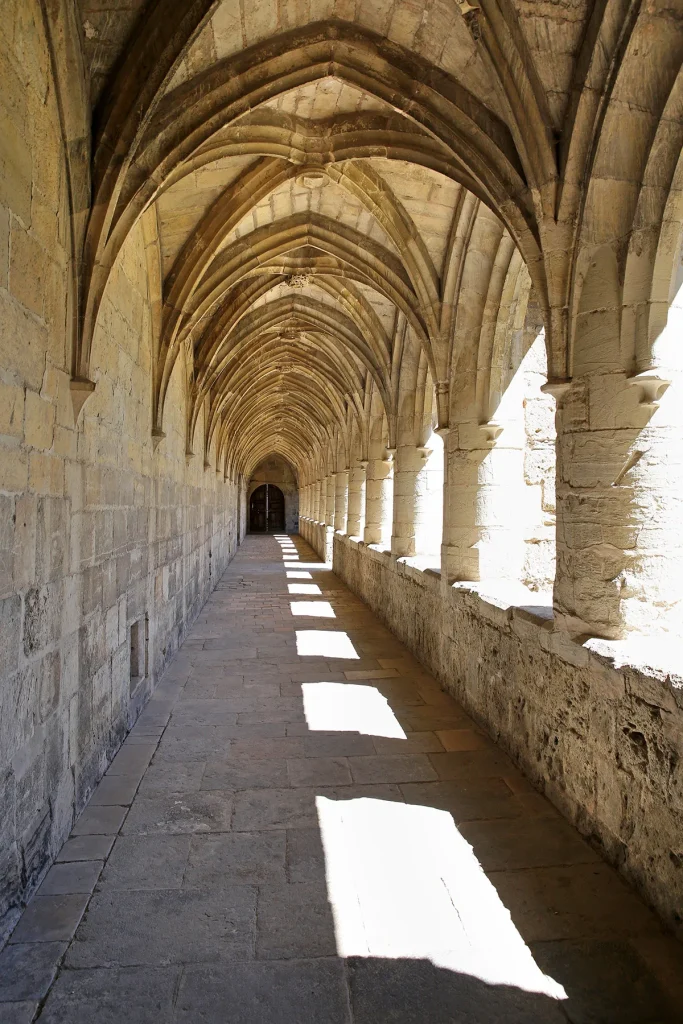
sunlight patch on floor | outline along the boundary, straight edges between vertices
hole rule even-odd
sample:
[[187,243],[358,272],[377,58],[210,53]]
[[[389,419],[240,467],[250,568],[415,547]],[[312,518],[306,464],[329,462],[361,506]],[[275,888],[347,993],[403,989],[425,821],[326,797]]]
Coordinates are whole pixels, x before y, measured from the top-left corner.
[[312,579],[312,573],[305,571],[287,571],[286,574],[287,579]]
[[328,682],[302,683],[304,712],[308,728],[313,731],[333,731],[354,732],[366,735],[406,739],[406,735],[385,697],[374,686]]
[[336,618],[335,613],[330,603],[325,601],[290,601],[290,607],[292,615],[303,615],[311,617],[330,618]]
[[337,951],[340,956],[428,959],[438,967],[473,976],[489,984],[509,985],[555,998],[567,998],[563,988],[540,970],[494,887],[484,873],[470,845],[462,838],[449,813],[433,808],[367,798],[333,800],[318,795],[316,803],[325,857],[328,895],[334,917]]
[[298,656],[306,656],[333,659],[350,659],[359,660],[359,656],[346,632],[327,630],[296,630],[297,652]]
[[322,592],[317,584],[291,583],[288,586],[288,593],[294,595],[308,595],[317,596],[322,595]]

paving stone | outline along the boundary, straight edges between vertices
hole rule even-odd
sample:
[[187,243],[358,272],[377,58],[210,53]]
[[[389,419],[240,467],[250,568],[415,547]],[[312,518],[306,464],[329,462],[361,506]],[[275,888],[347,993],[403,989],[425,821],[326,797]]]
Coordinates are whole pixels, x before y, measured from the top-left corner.
[[114,835],[84,835],[68,839],[61,849],[56,859],[57,862],[104,860],[108,855],[114,842]]
[[352,958],[347,962],[354,1024],[376,1024],[389,1021],[393,1024],[503,1024],[567,1024],[567,1019],[560,1005],[548,997],[510,986],[490,985],[467,973],[440,969],[427,960]]
[[290,784],[295,787],[306,786],[334,786],[352,784],[352,778],[349,763],[346,758],[301,758],[287,761],[287,768]]
[[295,737],[267,738],[252,738],[238,739],[234,740],[231,746],[230,754],[231,758],[250,757],[262,760],[269,759],[284,759],[304,756],[304,743],[303,739]]
[[9,944],[0,953],[0,1004],[6,1002],[39,1001],[44,997],[56,973],[57,966],[67,947],[67,942],[34,942]]
[[138,796],[131,808],[123,829],[123,835],[143,835],[157,833],[170,833],[223,832],[230,829],[232,798],[224,792],[195,792],[145,797]]
[[97,881],[104,862],[98,859],[97,861],[80,861],[68,863],[58,863],[53,865],[40,887],[39,891],[40,895],[54,895],[91,893]]
[[337,757],[346,757],[368,755],[375,755],[375,749],[372,736],[349,732],[343,732],[333,735],[322,733],[318,736],[314,733],[310,734],[303,740],[305,756],[314,758]]
[[258,959],[290,959],[331,956],[336,954],[336,944],[333,915],[328,899],[326,886],[318,883],[303,883],[276,887],[264,886],[259,890],[257,954]]
[[128,812],[128,807],[89,804],[82,813],[74,825],[72,832],[73,836],[84,835],[113,835],[117,834]]
[[671,1024],[681,1024],[680,1004],[676,1009],[646,964],[629,944],[623,942],[586,940],[532,943],[531,952],[542,970],[565,988],[568,998],[562,1005],[572,1024]]
[[27,907],[10,938],[9,943],[58,942],[70,940],[80,920],[89,898],[86,893],[76,895],[37,895]]
[[444,748],[436,733],[427,731],[428,732],[416,732],[408,733],[405,739],[389,737],[372,737],[376,753],[381,755],[388,754],[400,754],[441,752]]
[[115,757],[107,772],[107,776],[119,775],[136,776],[141,777],[155,752],[157,746],[155,742],[144,744],[124,744]]
[[220,761],[212,761],[207,764],[201,784],[201,790],[242,790],[260,788],[283,788],[289,785],[286,760],[282,759],[262,759],[243,757]]
[[349,757],[349,765],[355,783],[397,783],[420,782],[437,779],[436,772],[426,756],[421,754],[407,754],[403,755],[379,755],[371,757]]
[[250,886],[237,886],[206,892],[195,889],[97,893],[92,897],[88,912],[66,957],[66,964],[72,968],[145,965],[162,966],[170,964],[243,960],[253,957],[255,934],[256,891]]
[[182,727],[176,730],[166,732],[159,745],[155,758],[155,765],[176,761],[187,762],[196,761],[205,762],[209,760],[227,756],[231,749],[234,729],[230,728],[213,729],[209,727],[195,728],[194,735],[189,727],[186,731]]
[[232,826],[235,831],[245,831],[308,827],[317,824],[317,815],[315,805],[315,792],[308,789],[265,789],[240,792],[235,794]]
[[149,766],[140,783],[138,795],[142,797],[172,793],[176,794],[198,792],[200,788],[205,769],[205,762],[155,762]]
[[0,1024],[30,1024],[34,1020],[34,1016],[39,1004],[37,1001],[25,1001],[23,1002],[14,1002],[0,1003]]
[[437,808],[449,812],[457,824],[480,819],[515,818],[525,815],[525,809],[501,778],[483,778],[465,781],[403,784],[401,790],[407,803]]
[[187,835],[118,836],[97,888],[103,890],[170,889],[181,888],[189,853],[191,837]]
[[489,877],[526,941],[590,938],[615,938],[660,933],[662,927],[655,916],[612,870],[603,863],[579,864],[565,866],[489,873]]
[[173,967],[141,967],[117,968],[113,967],[108,969],[69,970],[61,973],[51,990],[40,1018],[40,1024],[123,1024],[169,1024],[173,1019],[173,1003],[178,981],[179,970]]
[[282,832],[237,832],[227,835],[194,837],[192,843],[184,879],[184,886],[210,889],[239,884],[285,883],[286,834]]
[[[471,778],[498,777],[512,776],[521,779],[508,757],[502,751],[477,750],[473,751],[438,753],[429,753],[429,759],[441,780],[466,780]],[[530,788],[526,782],[526,789]]]
[[140,780],[135,776],[130,777],[122,775],[116,776],[106,776],[101,779],[90,800],[89,807],[100,805],[117,805],[121,806],[128,805],[133,801]]
[[250,963],[216,967],[189,967],[184,973],[176,1006],[176,1024],[247,1024],[341,1024],[348,1024],[348,1000],[342,961],[322,960],[282,963]]
[[600,862],[598,856],[567,822],[561,819],[519,819],[470,821],[464,822],[458,830],[471,845],[484,870],[489,871],[514,870],[513,869]]
[[293,829],[286,832],[287,840],[286,860],[287,868],[287,880],[291,883],[316,882],[324,882],[326,877],[325,866],[325,860],[320,827]]
[[496,749],[488,738],[472,729],[450,729],[446,730],[438,730],[436,734],[441,742],[445,751],[469,751],[483,749]]

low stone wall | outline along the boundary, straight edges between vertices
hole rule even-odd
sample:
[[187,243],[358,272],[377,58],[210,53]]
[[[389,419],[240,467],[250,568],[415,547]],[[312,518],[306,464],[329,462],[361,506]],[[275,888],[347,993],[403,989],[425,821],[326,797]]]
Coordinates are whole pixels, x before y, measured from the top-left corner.
[[[515,605],[472,583],[444,587],[438,573],[417,569],[407,561],[338,534],[334,537],[334,571],[396,634],[515,761],[530,779],[603,854],[634,884],[674,930],[683,935],[683,677],[648,666],[646,652],[619,643],[589,640],[581,644],[554,630],[550,607]],[[300,532],[314,545],[320,542],[320,527],[304,521]],[[666,659],[666,647],[659,642],[653,647],[660,663]]]

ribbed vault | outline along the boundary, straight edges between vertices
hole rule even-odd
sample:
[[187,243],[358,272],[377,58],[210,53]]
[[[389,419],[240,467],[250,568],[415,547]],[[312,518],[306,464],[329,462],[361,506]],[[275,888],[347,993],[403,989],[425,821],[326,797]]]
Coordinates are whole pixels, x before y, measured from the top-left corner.
[[[680,90],[680,34],[667,30],[667,12],[649,13],[628,2],[593,5],[576,0],[569,20],[545,8],[541,14],[511,0],[483,0],[480,6],[440,0],[425,5],[418,20],[408,0],[350,5],[336,3],[251,5],[239,0],[161,0],[107,13],[106,27],[89,0],[81,0],[89,40],[105,32],[109,49],[86,44],[96,111],[91,180],[94,200],[87,228],[81,223],[85,258],[76,272],[73,344],[75,402],[89,394],[90,344],[112,268],[137,223],[144,225],[158,341],[154,370],[154,438],[163,441],[165,403],[174,366],[182,352],[188,357],[187,448],[235,479],[272,450],[300,469],[320,458],[365,457],[373,419],[391,447],[412,423],[414,443],[421,444],[427,426],[444,427],[455,420],[491,421],[509,380],[513,347],[527,316],[545,332],[550,384],[565,384],[572,376],[574,319],[592,253],[612,235],[623,238],[640,223],[638,257],[626,246],[619,257],[633,306],[651,303],[661,328],[662,285],[676,260],[677,242],[655,237],[665,209],[672,210],[681,139],[662,137],[659,118],[675,123]],[[661,41],[667,57],[648,92],[648,129],[631,133],[629,165],[644,190],[631,190],[617,223],[600,208],[601,188],[623,172],[613,140],[630,101],[628,69],[644,39]],[[640,369],[649,362],[648,345],[625,339]],[[658,170],[654,202],[652,161]]]

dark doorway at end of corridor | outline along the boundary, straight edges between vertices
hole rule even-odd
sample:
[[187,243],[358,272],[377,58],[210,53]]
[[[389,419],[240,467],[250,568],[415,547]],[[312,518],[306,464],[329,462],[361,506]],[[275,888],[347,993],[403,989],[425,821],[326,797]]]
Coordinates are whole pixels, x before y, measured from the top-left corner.
[[284,495],[280,488],[273,484],[266,483],[258,487],[251,496],[249,514],[249,532],[254,533],[262,533],[283,532],[285,524],[285,508]]

